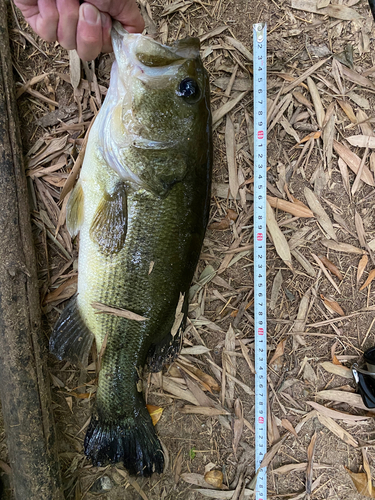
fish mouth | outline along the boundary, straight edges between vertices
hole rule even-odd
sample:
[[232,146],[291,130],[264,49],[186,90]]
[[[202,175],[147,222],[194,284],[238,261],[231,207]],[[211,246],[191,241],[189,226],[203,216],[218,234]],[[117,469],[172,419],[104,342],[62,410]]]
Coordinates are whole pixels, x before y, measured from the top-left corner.
[[[157,75],[168,71],[168,67],[174,66],[187,59],[194,59],[199,57],[200,44],[199,39],[191,37],[174,42],[171,46],[164,45],[148,36],[144,36],[139,34],[132,34],[126,31],[117,20],[113,25],[111,33],[112,42],[116,58],[118,61],[126,59],[130,59],[132,64],[136,66],[144,72]],[[130,38],[136,43],[128,43]]]

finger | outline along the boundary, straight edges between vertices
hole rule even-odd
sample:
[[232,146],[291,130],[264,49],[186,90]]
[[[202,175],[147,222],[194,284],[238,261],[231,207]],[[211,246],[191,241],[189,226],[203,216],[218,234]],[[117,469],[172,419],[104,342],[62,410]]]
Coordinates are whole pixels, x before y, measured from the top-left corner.
[[135,0],[86,0],[98,8],[102,12],[108,13],[113,19],[118,21],[130,32],[142,32],[144,28],[145,24]]
[[111,18],[108,14],[102,13],[101,12],[102,32],[102,52],[112,52],[111,32],[112,22]]
[[77,51],[81,59],[88,61],[96,58],[100,53],[102,45],[102,29],[100,13],[92,4],[84,2],[80,7],[79,12],[79,18],[77,26]]
[[27,0],[19,0],[17,4],[24,16],[27,22],[29,23],[31,27],[40,37],[49,42],[57,41],[57,28],[59,16],[55,0],[41,0],[37,1]]
[[59,19],[57,31],[57,39],[62,46],[66,49],[71,50],[76,48],[76,36],[77,26],[79,15],[79,0],[57,0],[57,7],[59,14]]

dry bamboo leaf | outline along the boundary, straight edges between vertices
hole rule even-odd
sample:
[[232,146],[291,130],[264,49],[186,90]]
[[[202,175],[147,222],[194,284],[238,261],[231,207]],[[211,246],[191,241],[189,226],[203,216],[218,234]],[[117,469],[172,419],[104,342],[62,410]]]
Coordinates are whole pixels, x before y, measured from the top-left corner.
[[361,247],[366,248],[367,246],[365,236],[365,232],[362,219],[360,215],[356,210],[355,212],[355,223],[358,239],[360,243]]
[[253,364],[248,354],[248,350],[242,341],[239,339],[238,341],[240,345],[243,356],[247,363],[252,374],[255,374],[255,369]]
[[208,39],[216,36],[220,34],[227,29],[228,29],[228,26],[224,25],[225,26],[220,26],[205,34],[200,36],[199,38],[201,42],[202,42]]
[[251,62],[253,62],[253,56],[252,54],[242,43],[232,37],[226,36],[224,38],[226,42],[234,47],[247,59]]
[[314,82],[311,77],[307,77],[307,82],[312,100],[314,105],[317,121],[320,128],[322,128],[324,120],[325,114],[323,106],[321,100],[319,92]]
[[183,408],[179,409],[180,414],[181,413],[188,414],[197,414],[204,415],[208,417],[213,417],[221,415],[229,415],[231,414],[227,411],[223,409],[210,407],[196,406],[185,405]]
[[370,168],[373,173],[375,172],[375,152],[372,152],[370,156]]
[[366,406],[363,404],[361,396],[357,394],[344,391],[334,390],[324,390],[316,393],[316,397],[326,400],[349,404],[351,406],[365,410],[368,410]]
[[218,470],[211,470],[207,472],[206,472],[204,476],[204,479],[207,483],[216,488],[221,489],[223,485],[223,475],[222,471]]
[[286,342],[286,338],[283,338],[278,344],[275,350],[274,354],[269,362],[269,366],[270,365],[279,357],[284,355],[284,351]]
[[76,50],[69,50],[69,60],[70,78],[71,84],[75,90],[76,89],[77,89],[80,83],[81,77],[81,61],[79,56]]
[[316,384],[318,380],[316,375],[313,369],[310,364],[306,361],[303,371],[303,376],[304,380],[314,385],[316,385]]
[[[290,472],[296,471],[305,470],[307,466],[307,462],[302,462],[304,463],[296,463],[288,464],[272,470],[272,473],[277,474],[286,474]],[[314,464],[313,467],[315,470],[318,469],[322,469],[329,468],[329,466]]]
[[356,136],[347,137],[346,139],[352,146],[361,147],[367,147],[372,149],[375,148],[375,137],[363,135],[354,135]]
[[371,496],[373,490],[372,483],[372,478],[371,473],[370,466],[367,454],[367,450],[366,448],[362,448],[363,463],[363,467],[365,471],[367,479],[367,491]]
[[[189,371],[196,376],[198,381],[200,381],[210,389],[208,390],[212,389],[217,392],[220,391],[220,386],[213,377],[204,372],[192,364],[186,364],[185,359],[180,356],[178,359],[179,363],[184,365],[188,367]],[[195,346],[198,347],[205,347],[203,346]],[[195,354],[202,354],[202,352],[198,352],[200,353]],[[182,352],[181,350],[181,354],[185,354]],[[207,347],[206,350],[207,353]],[[192,354],[194,353],[189,353]]]
[[[306,258],[296,249],[290,251],[293,256],[300,264],[305,270],[309,276],[315,277],[316,273],[314,268]],[[331,241],[333,240],[328,240]]]
[[[333,140],[333,147],[335,151],[349,167],[353,172],[357,174],[361,164],[361,159],[353,152],[348,148],[337,141]],[[362,171],[361,178],[362,181],[371,186],[375,186],[373,176],[368,168],[364,166]]]
[[333,280],[329,273],[327,271],[325,267],[318,257],[313,253],[311,253],[311,254],[316,262],[332,285],[340,295],[341,293],[341,291]]
[[321,293],[321,297],[322,299],[324,304],[328,310],[332,313],[336,313],[340,315],[341,316],[345,316],[345,313],[339,304],[335,300],[329,299],[323,295]]
[[234,199],[236,199],[238,192],[239,187],[238,180],[236,160],[236,150],[235,133],[233,123],[229,115],[227,115],[226,121],[225,138],[227,161],[228,165],[229,181],[230,190],[232,195]]
[[316,432],[315,432],[311,440],[307,450],[308,464],[306,471],[306,491],[308,498],[309,498],[312,492],[313,467],[314,456],[315,452],[316,438],[317,437]]
[[318,257],[323,263],[329,271],[340,279],[341,282],[343,279],[343,277],[341,273],[335,264],[332,263],[329,259],[322,255],[318,255]]
[[301,84],[304,80],[311,75],[319,68],[325,64],[330,58],[326,58],[326,59],[320,61],[315,64],[302,74],[301,76],[294,80],[294,82],[286,87],[282,90],[281,94],[287,94],[297,86]]
[[169,377],[163,376],[160,381],[156,374],[152,374],[152,383],[156,386],[161,388],[165,391],[180,399],[185,400],[196,406],[200,406],[199,402],[190,390],[186,386],[179,383],[173,380]]
[[357,270],[357,288],[359,285],[359,281],[360,283],[361,278],[369,260],[367,255],[363,255],[363,256],[360,260]]
[[153,425],[155,426],[160,419],[163,412],[163,408],[161,407],[156,406],[147,404],[146,406],[149,413],[151,417]]
[[[223,353],[223,368],[225,367],[226,373],[234,377],[236,376],[236,357],[228,354],[228,352],[235,352],[235,344],[236,340],[234,331],[232,325],[230,325],[226,334],[225,341],[225,349]],[[235,382],[228,377],[229,379],[227,382],[228,387],[226,393],[226,398],[228,406],[231,408],[233,407],[234,394]]]
[[181,0],[165,6],[161,14],[163,16],[169,15],[173,13],[178,11],[185,12],[189,6],[190,7],[194,2],[193,1],[189,1]]
[[268,467],[268,466],[272,460],[283,444],[285,440],[288,436],[287,432],[283,437],[270,448],[264,456],[259,468],[260,469],[264,467]]
[[[73,296],[76,292],[77,288],[78,276],[73,276],[60,285],[57,289],[46,295],[44,299],[43,304],[47,304],[63,298],[69,298]],[[67,295],[62,293],[68,288],[71,288]]]
[[96,314],[111,314],[115,316],[122,317],[130,320],[141,321],[146,321],[149,319],[128,310],[120,308],[115,308],[98,302],[94,302],[90,305],[97,310]]
[[350,199],[351,195],[351,192],[349,176],[347,165],[341,157],[339,157],[338,162],[338,164],[342,178],[345,190],[349,197]]
[[273,282],[271,294],[270,304],[269,306],[271,310],[274,310],[276,306],[278,297],[281,287],[283,280],[283,278],[281,268],[276,275]]
[[281,421],[281,425],[292,434],[297,438],[298,438],[298,436],[292,424],[286,419],[282,419]]
[[322,136],[324,148],[324,153],[326,158],[329,174],[331,171],[332,165],[333,147],[333,143],[335,132],[335,127],[336,117],[334,111],[333,113],[334,108],[332,106],[332,111],[328,118],[329,109],[327,111],[323,125],[323,132]]
[[351,122],[355,124],[357,123],[357,119],[353,109],[349,102],[347,101],[339,100],[338,98],[337,102],[340,106]]
[[358,442],[345,430],[331,418],[321,414],[318,411],[317,417],[321,424],[323,425],[344,442],[347,444],[356,448],[358,447]]
[[234,108],[247,93],[248,92],[243,92],[235,98],[227,102],[222,106],[216,110],[212,113],[212,124],[214,125],[222,118]]
[[267,227],[271,235],[276,251],[280,257],[289,268],[293,270],[290,251],[287,241],[285,237],[281,231],[278,225],[272,208],[267,200]]
[[296,91],[293,92],[293,97],[301,104],[307,107],[307,108],[312,109],[313,107],[312,103],[300,92]]
[[369,274],[365,282],[360,289],[361,292],[364,289],[374,280],[375,276],[375,269],[372,269]]
[[[235,490],[227,491],[214,490],[197,488],[194,491],[205,497],[212,498],[216,500],[231,500],[234,498]],[[241,495],[243,495],[240,500],[249,500],[254,498],[254,490],[249,488],[242,489]]]
[[315,194],[309,189],[305,187],[304,193],[306,200],[310,208],[317,217],[319,223],[330,238],[337,241],[337,237],[331,221],[328,215],[322,206]]
[[310,209],[305,206],[302,206],[296,203],[292,203],[282,199],[274,197],[267,196],[267,200],[271,206],[271,207],[282,210],[291,214],[296,217],[300,217],[305,218],[314,217],[313,213]]
[[363,17],[357,12],[355,10],[343,5],[334,5],[332,4],[324,8],[318,9],[316,0],[292,0],[291,7],[295,9],[322,15],[327,15],[334,18],[342,20],[350,21],[360,19]]
[[371,90],[375,90],[375,87],[373,83],[367,78],[359,74],[353,70],[343,65],[341,65],[343,76],[350,81],[356,84],[361,86],[370,88]]
[[321,414],[331,418],[345,421],[347,423],[352,423],[367,421],[374,417],[354,415],[339,411],[329,408],[323,406],[318,403],[311,401],[306,402],[315,409]]
[[350,244],[338,242],[336,241],[326,239],[322,239],[321,242],[323,245],[332,250],[345,253],[350,253],[362,255],[367,253],[363,250]]
[[[291,330],[292,333],[297,332],[301,332],[305,331],[305,327],[306,325],[309,306],[311,295],[311,291],[312,290],[308,289],[303,296],[300,302],[296,320],[295,320]],[[297,340],[296,341],[303,345],[307,344],[298,334],[292,337]]]
[[320,364],[326,371],[335,375],[336,375],[350,379],[354,378],[353,377],[352,371],[348,368],[342,365],[337,365],[328,361],[320,363]]
[[369,491],[369,487],[368,480],[367,476],[365,472],[361,473],[355,473],[351,471],[346,467],[345,467],[357,490],[360,494],[366,497],[373,498],[375,498],[375,491],[374,486],[373,488],[371,484],[371,491]]
[[238,397],[234,404],[234,410],[236,418],[234,419],[233,426],[233,441],[232,445],[235,456],[236,456],[239,442],[242,436],[244,423],[243,411],[243,407],[242,403]]

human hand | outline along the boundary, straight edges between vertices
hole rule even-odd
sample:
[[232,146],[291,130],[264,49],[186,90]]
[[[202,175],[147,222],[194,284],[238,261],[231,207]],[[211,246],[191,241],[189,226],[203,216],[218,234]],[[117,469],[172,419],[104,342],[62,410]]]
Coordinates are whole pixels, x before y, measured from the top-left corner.
[[112,48],[110,33],[112,25],[112,19],[120,22],[128,32],[141,32],[144,28],[144,22],[135,0],[88,0],[81,4],[79,0],[14,0],[16,5],[32,28],[40,37],[49,42],[57,41],[65,48],[70,50],[76,49],[82,60],[91,60],[96,58],[100,52],[111,52]]

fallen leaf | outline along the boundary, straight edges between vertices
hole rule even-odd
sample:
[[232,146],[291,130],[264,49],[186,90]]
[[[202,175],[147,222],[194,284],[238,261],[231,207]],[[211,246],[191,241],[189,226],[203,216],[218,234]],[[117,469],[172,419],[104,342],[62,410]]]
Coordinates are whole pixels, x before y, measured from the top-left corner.
[[339,99],[336,102],[338,103],[351,122],[355,124],[357,123],[357,119],[355,115],[354,111],[352,107],[348,101],[344,101]]
[[334,18],[344,20],[350,21],[363,18],[358,12],[351,8],[344,5],[340,5],[332,4],[326,7],[318,9],[316,0],[292,0],[291,6],[295,9],[322,15],[327,15]]
[[306,471],[306,492],[309,498],[312,492],[312,488],[313,468],[313,463],[315,451],[316,439],[317,436],[315,432],[311,439],[310,443],[307,450],[308,464]]
[[367,255],[363,255],[363,256],[360,260],[357,270],[357,288],[359,285],[359,281],[360,283],[361,278],[366,267],[368,262],[368,257]]
[[163,412],[163,408],[156,406],[148,404],[146,406],[149,413],[151,417],[153,425],[155,426],[160,419]]
[[344,442],[352,447],[357,448],[359,443],[345,430],[331,418],[323,415],[318,412],[317,417],[320,423],[323,425]]
[[319,364],[328,372],[342,377],[344,377],[350,379],[354,378],[353,377],[352,371],[348,368],[342,365],[337,365],[328,361],[326,361]]
[[[361,159],[353,152],[348,148],[342,144],[335,140],[334,139],[333,146],[335,151],[342,159],[353,172],[357,174],[361,163]],[[374,178],[369,169],[364,165],[361,176],[361,180],[371,186],[375,186]]]
[[313,212],[307,207],[296,203],[292,203],[282,199],[274,197],[267,196],[267,200],[271,206],[271,207],[282,210],[291,214],[296,217],[300,217],[305,218],[314,217]]
[[332,263],[329,259],[324,256],[320,255],[318,255],[318,257],[323,263],[330,272],[336,276],[341,280],[343,280],[343,277],[341,273],[335,264]]
[[366,473],[365,472],[361,473],[355,473],[351,471],[346,467],[345,467],[357,490],[360,494],[366,497],[373,498],[375,498],[375,491],[374,487],[371,488],[371,492],[369,492],[367,477]]
[[352,424],[356,422],[369,420],[373,418],[373,417],[354,415],[342,412],[329,408],[323,406],[318,403],[310,401],[306,402],[320,413],[334,419],[338,419]]
[[291,255],[287,241],[284,235],[278,225],[272,208],[267,200],[267,227],[271,235],[276,251],[280,257],[289,268],[293,271],[293,267],[291,259]]
[[292,424],[286,419],[282,419],[281,422],[282,426],[287,430],[293,434],[297,439],[298,437],[298,436]]
[[304,193],[306,200],[310,208],[317,217],[319,223],[330,238],[337,241],[337,237],[331,221],[328,215],[322,206],[320,202],[314,193],[309,189],[305,187]]
[[350,244],[338,242],[336,241],[326,239],[322,239],[321,242],[323,245],[332,250],[340,252],[349,253],[359,254],[361,255],[366,254],[366,251]]
[[286,342],[286,338],[285,338],[280,341],[275,350],[274,354],[269,362],[269,366],[270,365],[278,358],[284,354],[284,350]]
[[330,312],[339,314],[341,316],[345,316],[345,313],[339,304],[335,300],[329,299],[323,295],[322,294],[320,295],[322,299],[324,304],[326,307]]
[[139,321],[145,321],[149,319],[128,310],[120,308],[115,308],[98,302],[94,302],[90,305],[97,310],[95,314],[109,314],[121,317],[132,320]]
[[365,282],[360,289],[360,291],[361,291],[367,287],[373,280],[375,277],[375,269],[372,269],[369,274]]
[[365,148],[363,147],[375,148],[375,137],[368,136],[364,135],[358,135],[354,136],[348,137],[346,139],[352,146],[361,147]]

